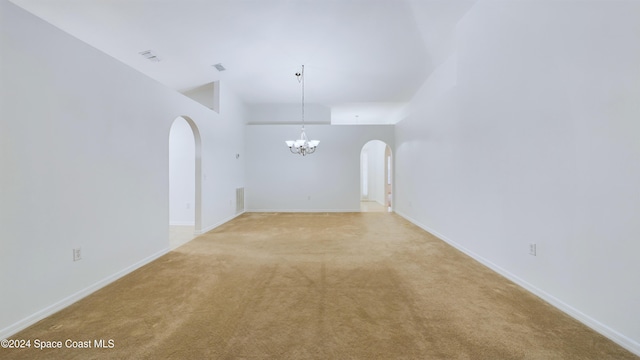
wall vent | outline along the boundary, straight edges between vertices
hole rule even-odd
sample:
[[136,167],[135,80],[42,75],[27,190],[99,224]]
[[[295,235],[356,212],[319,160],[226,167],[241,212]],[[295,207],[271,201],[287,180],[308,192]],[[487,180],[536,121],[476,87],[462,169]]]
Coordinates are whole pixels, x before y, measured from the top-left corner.
[[236,214],[243,212],[245,207],[244,206],[244,187],[239,187],[241,188],[236,188]]
[[160,60],[160,58],[151,50],[146,50],[138,53],[148,60],[154,62],[159,62]]

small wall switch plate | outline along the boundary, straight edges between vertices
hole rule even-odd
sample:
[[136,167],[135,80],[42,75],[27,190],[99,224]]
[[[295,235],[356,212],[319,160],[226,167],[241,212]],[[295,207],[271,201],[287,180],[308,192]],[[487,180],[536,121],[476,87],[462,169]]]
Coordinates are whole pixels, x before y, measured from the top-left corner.
[[73,251],[73,261],[77,261],[81,260],[81,248],[74,248]]
[[537,254],[536,244],[534,243],[530,243],[529,246],[529,254],[533,256],[536,256]]

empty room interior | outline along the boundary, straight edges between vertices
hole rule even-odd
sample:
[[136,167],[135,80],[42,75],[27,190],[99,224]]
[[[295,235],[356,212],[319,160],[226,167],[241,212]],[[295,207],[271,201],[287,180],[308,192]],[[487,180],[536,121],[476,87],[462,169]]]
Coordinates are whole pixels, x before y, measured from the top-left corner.
[[640,355],[640,40],[640,1],[630,0],[263,0],[133,0],[0,0],[0,340],[0,359],[83,358],[470,359],[637,359]]

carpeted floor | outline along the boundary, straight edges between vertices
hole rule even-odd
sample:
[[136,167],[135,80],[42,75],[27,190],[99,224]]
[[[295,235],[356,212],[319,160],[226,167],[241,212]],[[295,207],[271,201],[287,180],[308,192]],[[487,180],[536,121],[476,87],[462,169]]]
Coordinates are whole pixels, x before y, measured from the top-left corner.
[[[311,214],[307,213],[247,213],[177,249],[56,314],[15,335],[12,339],[31,339],[32,348],[23,350],[0,349],[1,359],[408,359],[633,359],[637,357],[432,236],[394,214],[382,213]],[[34,350],[34,339],[63,341],[63,349]],[[67,340],[90,340],[91,349],[67,349]],[[95,348],[95,339],[103,339],[108,348]]]

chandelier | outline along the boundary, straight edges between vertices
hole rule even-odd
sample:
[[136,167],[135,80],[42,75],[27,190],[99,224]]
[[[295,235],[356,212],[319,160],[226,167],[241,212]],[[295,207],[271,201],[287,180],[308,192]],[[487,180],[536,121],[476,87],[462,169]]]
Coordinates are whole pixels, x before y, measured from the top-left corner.
[[305,113],[304,110],[304,65],[302,65],[301,73],[300,71],[295,74],[297,78],[299,83],[301,83],[302,93],[302,127],[300,137],[298,140],[293,140],[285,141],[290,150],[294,154],[298,154],[303,156],[314,153],[320,141],[316,140],[308,140],[305,130],[304,123],[305,125],[304,118]]

